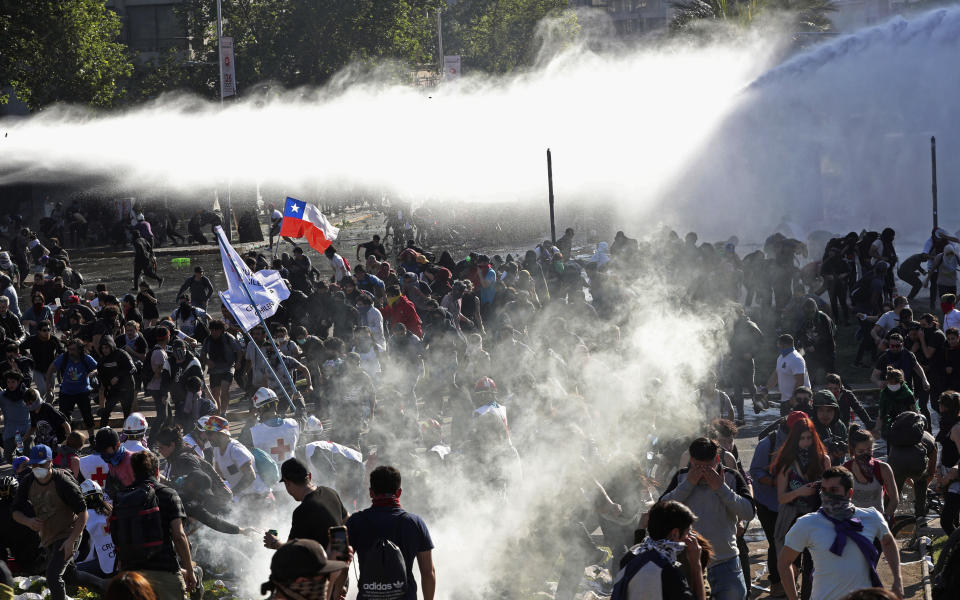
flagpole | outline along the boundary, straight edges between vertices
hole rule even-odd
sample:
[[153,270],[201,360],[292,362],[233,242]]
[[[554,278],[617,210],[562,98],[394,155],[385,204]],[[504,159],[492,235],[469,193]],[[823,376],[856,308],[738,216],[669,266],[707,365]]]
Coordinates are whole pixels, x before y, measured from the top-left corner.
[[[258,345],[254,343],[254,348],[258,356],[262,359],[272,375],[279,385],[284,396],[295,413],[297,410],[290,397],[284,387],[282,382]],[[238,324],[241,322],[221,294],[221,300]],[[260,324],[265,330],[267,329],[262,319],[261,320]]]
[[[259,324],[264,330],[277,357],[281,356],[274,339],[267,326],[258,307],[249,290],[244,279],[231,254],[224,249],[224,254],[228,257],[240,283],[251,304],[259,320]],[[297,411],[297,409],[279,377],[257,344],[254,343],[255,349],[258,354],[262,358],[279,385],[292,410]],[[281,358],[279,361],[294,393],[297,391],[295,381]],[[224,241],[222,238],[222,228],[217,228],[218,243],[223,247]]]

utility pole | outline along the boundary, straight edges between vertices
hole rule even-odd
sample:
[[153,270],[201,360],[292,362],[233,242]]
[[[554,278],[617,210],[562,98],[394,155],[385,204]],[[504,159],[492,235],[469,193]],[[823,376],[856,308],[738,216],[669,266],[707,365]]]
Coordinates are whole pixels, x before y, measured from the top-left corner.
[[[219,92],[221,108],[224,102],[224,67],[222,43],[222,13],[221,0],[217,0],[216,8],[217,10],[217,20],[216,24],[217,36],[218,61],[219,75]],[[228,242],[232,240],[232,221],[231,188],[228,174],[227,187],[227,196],[226,207],[224,211],[225,234]]]
[[438,53],[440,80],[442,81],[445,77],[445,63],[443,46],[442,27],[442,11],[438,8],[437,15],[437,25],[438,47]]
[[932,178],[932,203],[933,225],[934,229],[938,228],[938,200],[937,177],[936,150],[936,141],[935,136],[931,136],[931,156]]
[[555,245],[556,241],[555,214],[554,209],[554,195],[552,169],[552,155],[549,147],[546,152],[547,158],[548,182],[549,203],[551,234],[551,240]]

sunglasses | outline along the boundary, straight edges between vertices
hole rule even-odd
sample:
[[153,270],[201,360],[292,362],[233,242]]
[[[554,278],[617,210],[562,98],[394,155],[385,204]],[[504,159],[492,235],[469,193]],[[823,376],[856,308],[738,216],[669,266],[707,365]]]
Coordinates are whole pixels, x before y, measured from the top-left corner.
[[902,346],[902,344],[898,343],[893,343],[888,346],[891,348],[901,348]]

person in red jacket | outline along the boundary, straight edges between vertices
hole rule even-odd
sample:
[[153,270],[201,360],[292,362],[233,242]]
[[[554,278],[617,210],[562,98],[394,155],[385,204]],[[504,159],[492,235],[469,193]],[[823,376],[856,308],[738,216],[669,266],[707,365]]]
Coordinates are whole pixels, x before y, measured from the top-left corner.
[[402,295],[399,286],[393,285],[387,288],[386,293],[386,303],[381,311],[384,318],[391,326],[397,323],[400,323],[406,326],[407,330],[414,334],[418,337],[422,338],[423,334],[422,330],[421,319],[417,312],[413,303],[406,297]]

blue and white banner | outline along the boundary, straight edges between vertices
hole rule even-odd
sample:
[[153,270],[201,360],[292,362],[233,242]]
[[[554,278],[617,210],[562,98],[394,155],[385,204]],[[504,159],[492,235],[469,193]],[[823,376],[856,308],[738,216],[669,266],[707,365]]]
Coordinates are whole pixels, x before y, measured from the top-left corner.
[[[222,227],[217,226],[215,230],[219,243],[223,265],[228,285],[228,289],[219,293],[221,300],[237,321],[240,326],[246,331],[260,323],[256,310],[250,299],[252,297],[261,316],[265,319],[275,314],[280,302],[288,298],[290,294],[279,273],[273,270],[251,271],[225,237]],[[245,283],[250,295],[245,291],[241,281]]]

